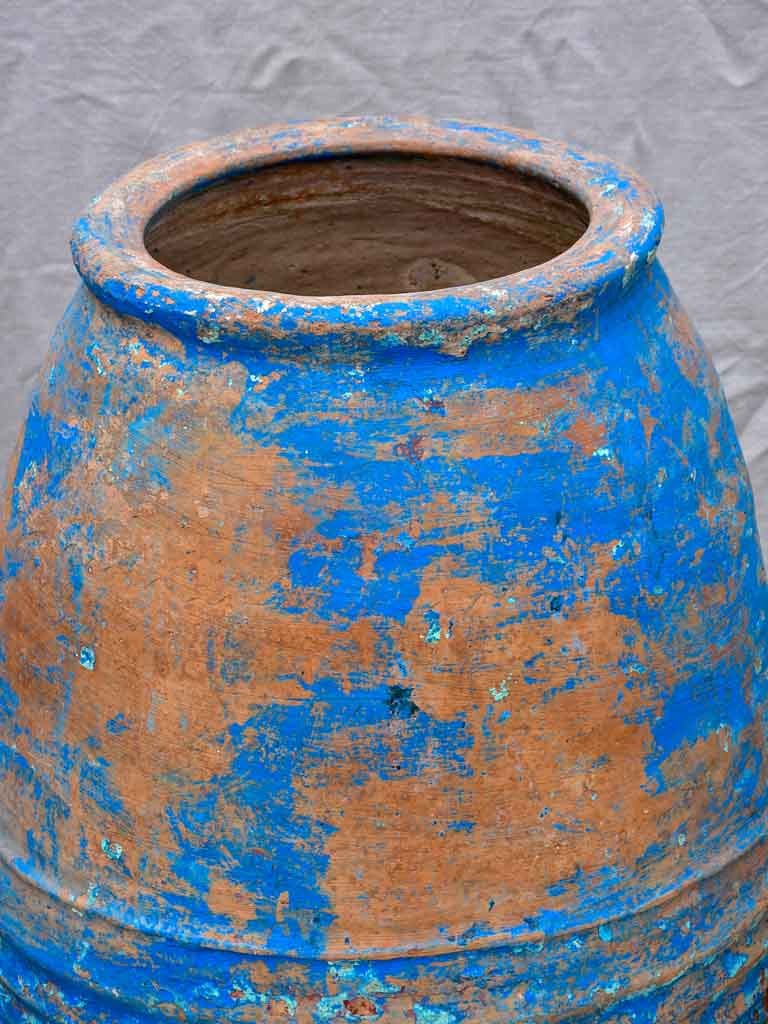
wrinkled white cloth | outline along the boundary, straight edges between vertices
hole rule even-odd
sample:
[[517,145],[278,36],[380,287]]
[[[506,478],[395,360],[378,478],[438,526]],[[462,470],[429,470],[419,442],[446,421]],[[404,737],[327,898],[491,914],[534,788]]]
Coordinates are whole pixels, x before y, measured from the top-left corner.
[[751,472],[766,551],[768,540],[768,9],[767,0],[686,0],[525,2],[518,0],[442,0],[421,5],[408,0],[210,2],[196,5],[184,0],[6,0],[0,10],[0,237],[0,459],[11,449],[42,353],[76,282],[66,243],[72,221],[92,196],[133,165],[161,151],[210,135],[288,119],[367,113],[422,114],[503,123],[568,140],[636,167],[666,200],[667,231],[660,255],[676,289],[712,352],[721,374]]

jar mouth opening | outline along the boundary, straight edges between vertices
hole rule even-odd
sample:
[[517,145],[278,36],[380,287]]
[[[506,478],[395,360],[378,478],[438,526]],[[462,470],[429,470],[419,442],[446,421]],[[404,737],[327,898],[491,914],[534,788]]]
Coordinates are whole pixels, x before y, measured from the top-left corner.
[[663,212],[654,192],[634,173],[576,148],[510,129],[451,121],[356,118],[251,130],[187,147],[143,163],[100,195],[74,227],[72,248],[75,265],[89,290],[119,313],[161,326],[186,342],[245,345],[281,349],[424,346],[462,356],[474,342],[497,340],[512,330],[571,319],[599,296],[602,302],[631,285],[637,271],[654,257],[662,232]]
[[170,200],[153,215],[144,232],[145,247],[154,260],[178,274],[214,285],[300,297],[330,297],[351,301],[374,296],[443,291],[510,276],[557,258],[583,235],[590,221],[589,211],[575,194],[532,173],[460,157],[386,153],[371,153],[284,162],[213,181]]

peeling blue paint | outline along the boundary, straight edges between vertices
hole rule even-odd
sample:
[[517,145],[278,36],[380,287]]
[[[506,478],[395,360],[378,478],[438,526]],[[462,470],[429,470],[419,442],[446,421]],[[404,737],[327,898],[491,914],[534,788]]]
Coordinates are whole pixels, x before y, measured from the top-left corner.
[[[19,648],[2,654],[0,692],[0,957],[0,1014],[98,1024],[148,1024],[178,1018],[224,1020],[271,1013],[322,1021],[358,1019],[353,1000],[365,996],[383,1022],[392,1006],[421,1024],[526,1024],[531,1019],[631,1024],[674,1018],[676,999],[696,999],[698,1024],[737,1020],[735,1005],[759,1006],[766,960],[765,815],[766,594],[748,485],[731,420],[697,348],[684,349],[668,318],[676,302],[655,254],[662,214],[653,206],[633,237],[584,261],[604,291],[555,315],[506,321],[490,294],[439,293],[417,301],[396,297],[365,306],[276,300],[258,331],[247,325],[245,307],[160,281],[154,291],[88,264],[90,287],[71,303],[29,414],[13,479],[1,592],[22,624]],[[276,477],[250,485],[230,520],[220,495],[243,484],[190,440],[211,379],[222,414],[209,434],[247,461],[273,453]],[[132,584],[122,626],[149,640],[125,679],[115,680],[107,597],[121,575]],[[431,912],[448,884],[463,886],[461,902],[414,943],[377,909],[387,897]],[[195,636],[174,630],[210,568],[203,556],[225,538],[231,547],[220,601],[200,610]],[[659,811],[638,853],[623,858],[638,822],[624,822],[612,780],[621,772],[625,789]],[[637,187],[615,168],[572,152],[594,189],[627,203]],[[531,861],[517,855],[522,832],[557,866],[529,907],[520,896]],[[166,580],[156,563],[154,519],[172,520],[179,573]],[[641,737],[629,772],[619,740],[597,757],[587,741],[607,725]],[[479,144],[520,145],[533,157],[541,144],[512,133],[445,122]],[[345,840],[361,857],[344,902],[334,899],[335,851]],[[105,211],[79,224],[75,246],[113,244],[117,227]],[[57,611],[49,645],[37,658],[31,592]],[[406,824],[412,800],[429,807],[427,847],[414,857]],[[465,445],[475,406],[491,393],[503,409],[491,428]],[[553,281],[543,269],[503,299],[519,311]],[[455,880],[456,852],[466,837],[477,846],[478,877]],[[363,918],[392,929],[385,952],[360,939]],[[267,669],[266,649],[295,639],[296,663]],[[35,515],[56,523],[55,558],[46,563]],[[72,740],[73,721],[92,703],[100,710],[89,735]],[[180,465],[202,490],[191,510],[178,484]],[[114,530],[135,514],[146,524],[139,543]],[[285,553],[280,573],[266,581],[264,548]],[[586,297],[567,281],[552,286],[552,303]],[[570,746],[543,723],[556,713],[572,727]],[[615,637],[590,626],[585,610],[610,616]],[[493,795],[493,818],[478,815],[474,793]],[[206,709],[216,706],[227,723],[209,736]],[[182,739],[183,762],[169,765],[169,737]],[[555,408],[539,408],[545,390],[569,397]],[[487,854],[497,836],[509,843],[509,858]],[[360,792],[376,793],[365,815],[354,812]],[[716,748],[718,771],[704,771],[707,743]],[[525,754],[531,736],[541,738],[539,761]],[[256,595],[270,615],[249,622]],[[504,412],[504,403],[525,409],[522,423]],[[586,836],[590,856],[568,854]],[[705,810],[684,814],[692,793]],[[605,718],[581,723],[578,708]],[[374,860],[391,873],[370,879]],[[105,492],[121,512],[107,517]]]

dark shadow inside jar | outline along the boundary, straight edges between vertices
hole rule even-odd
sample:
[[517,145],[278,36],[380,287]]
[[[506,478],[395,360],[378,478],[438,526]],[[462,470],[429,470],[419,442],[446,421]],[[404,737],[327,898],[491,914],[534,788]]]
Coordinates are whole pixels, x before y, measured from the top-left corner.
[[389,155],[369,155],[282,163],[225,179],[183,196],[159,210],[146,229],[144,242],[154,260],[187,277],[226,286],[309,296],[388,294],[449,288],[501,277],[548,261],[569,248],[583,234],[589,222],[589,212],[574,195],[530,174],[460,158]]

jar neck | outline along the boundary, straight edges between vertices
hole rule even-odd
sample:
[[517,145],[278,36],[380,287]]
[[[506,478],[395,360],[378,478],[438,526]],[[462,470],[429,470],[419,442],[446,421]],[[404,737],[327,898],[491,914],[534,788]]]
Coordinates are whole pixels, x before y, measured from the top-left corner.
[[[566,146],[509,130],[455,123],[357,119],[243,133],[195,146],[144,164],[103,193],[74,228],[72,256],[88,288],[115,311],[158,325],[188,343],[212,346],[243,346],[296,354],[375,352],[407,345],[461,358],[472,345],[568,324],[600,304],[617,300],[654,256],[661,235],[663,215],[657,199],[640,179],[619,167]],[[251,285],[246,266],[272,247],[288,266],[299,257],[311,265],[309,246],[300,244],[302,224],[317,219],[313,244],[323,250],[326,263],[313,288],[323,291],[330,266],[335,288],[354,283],[360,259],[349,259],[350,272],[337,273],[349,247],[360,243],[361,230],[343,228],[355,219],[366,224],[369,260],[381,262],[386,246],[400,245],[404,265],[422,267],[411,284],[431,284],[422,264],[434,255],[470,280],[445,287],[391,293],[388,276],[373,273],[361,279],[376,287],[384,281],[383,293],[300,295]],[[261,264],[254,283],[285,285],[298,278],[275,273],[275,261]],[[380,174],[378,193],[368,171],[398,161],[399,193],[392,183],[397,175]],[[528,254],[516,270],[512,254],[522,238]],[[405,245],[405,223],[422,248]],[[355,162],[367,168],[353,188]],[[330,230],[337,231],[337,248],[328,254]],[[253,249],[240,257],[243,238]]]

